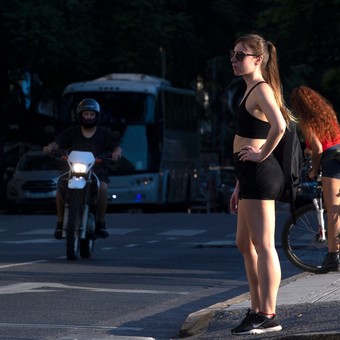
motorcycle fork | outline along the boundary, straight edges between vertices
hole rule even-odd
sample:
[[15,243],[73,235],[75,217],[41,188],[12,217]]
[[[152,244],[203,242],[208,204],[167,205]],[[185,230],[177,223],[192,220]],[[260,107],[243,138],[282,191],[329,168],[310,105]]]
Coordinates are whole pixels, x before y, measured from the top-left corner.
[[85,188],[84,197],[83,207],[82,220],[80,232],[80,237],[81,239],[85,239],[87,235],[87,231],[92,234],[94,231],[94,226],[88,224],[95,224],[94,218],[90,218],[90,214],[92,214],[91,208],[91,180],[88,180]]

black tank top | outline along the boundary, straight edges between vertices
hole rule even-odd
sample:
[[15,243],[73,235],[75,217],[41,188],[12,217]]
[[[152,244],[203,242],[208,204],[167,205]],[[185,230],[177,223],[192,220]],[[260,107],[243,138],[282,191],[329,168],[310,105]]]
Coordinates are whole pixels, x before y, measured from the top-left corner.
[[241,103],[238,109],[237,116],[237,127],[236,134],[242,137],[251,138],[266,139],[270,128],[270,124],[255,117],[248,112],[245,105],[247,99],[249,95],[255,87],[262,83],[265,83],[265,81],[261,81],[253,86],[248,93]]

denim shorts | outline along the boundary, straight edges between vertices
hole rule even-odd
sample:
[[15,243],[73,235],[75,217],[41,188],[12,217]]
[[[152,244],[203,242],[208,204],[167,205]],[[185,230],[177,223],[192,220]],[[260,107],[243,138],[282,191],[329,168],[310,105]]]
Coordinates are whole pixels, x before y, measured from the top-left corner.
[[322,172],[322,176],[325,177],[340,179],[340,162],[339,158],[340,154],[338,154],[338,160],[335,158],[337,153],[337,149],[340,153],[340,144],[337,144],[325,150],[323,153],[321,161]]
[[275,200],[279,198],[284,186],[284,182],[283,173],[281,167],[273,154],[269,156],[263,161],[258,163],[250,161],[240,161],[239,158],[238,153],[234,153],[233,158],[236,176],[239,181],[239,198],[248,199]]

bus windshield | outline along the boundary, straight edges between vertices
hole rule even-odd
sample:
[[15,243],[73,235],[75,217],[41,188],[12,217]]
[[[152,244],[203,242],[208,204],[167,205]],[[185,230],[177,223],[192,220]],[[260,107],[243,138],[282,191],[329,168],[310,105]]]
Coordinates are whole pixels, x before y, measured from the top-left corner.
[[123,159],[119,162],[110,166],[110,174],[113,175],[158,171],[160,159],[160,151],[158,146],[161,142],[162,135],[159,131],[159,120],[156,115],[155,104],[155,97],[149,93],[127,92],[107,92],[95,91],[93,92],[73,92],[65,94],[63,97],[61,109],[61,116],[64,123],[70,123],[75,120],[76,109],[79,102],[85,98],[93,98],[101,105],[101,119],[100,124],[114,131],[116,130],[120,132],[122,137]]
[[155,99],[153,95],[135,92],[114,92],[77,92],[64,95],[61,108],[62,120],[69,123],[72,119],[75,120],[75,114],[78,103],[85,98],[92,98],[98,101],[101,107],[101,123],[106,125],[109,124],[113,127],[117,127],[128,124],[150,124],[155,122]]

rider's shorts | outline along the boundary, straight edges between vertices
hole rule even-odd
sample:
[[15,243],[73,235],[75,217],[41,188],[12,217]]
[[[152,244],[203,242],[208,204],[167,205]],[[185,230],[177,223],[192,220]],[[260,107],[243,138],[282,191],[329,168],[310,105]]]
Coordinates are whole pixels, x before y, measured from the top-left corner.
[[336,154],[339,158],[340,154],[337,153],[337,149],[340,153],[340,144],[339,144],[329,148],[324,151],[322,157],[321,162],[322,172],[322,176],[325,177],[340,179],[340,160],[336,158]]
[[240,161],[239,158],[238,153],[234,153],[233,158],[236,175],[239,182],[239,198],[248,199],[275,200],[279,197],[284,185],[284,181],[282,169],[273,154],[269,156],[263,161],[258,163],[250,161]]

